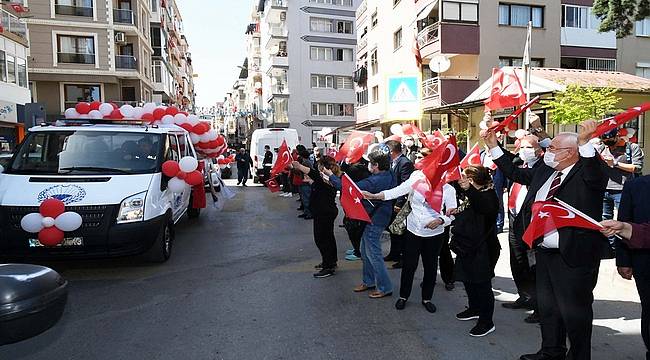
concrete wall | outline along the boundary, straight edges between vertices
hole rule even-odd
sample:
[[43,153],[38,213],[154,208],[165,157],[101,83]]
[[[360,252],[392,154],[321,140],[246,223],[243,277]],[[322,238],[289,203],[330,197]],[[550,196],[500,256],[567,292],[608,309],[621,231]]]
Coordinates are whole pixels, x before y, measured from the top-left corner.
[[634,30],[631,36],[617,40],[618,51],[617,52],[617,70],[620,71],[632,74],[636,74],[637,63],[641,63],[650,64],[650,37],[636,36]]

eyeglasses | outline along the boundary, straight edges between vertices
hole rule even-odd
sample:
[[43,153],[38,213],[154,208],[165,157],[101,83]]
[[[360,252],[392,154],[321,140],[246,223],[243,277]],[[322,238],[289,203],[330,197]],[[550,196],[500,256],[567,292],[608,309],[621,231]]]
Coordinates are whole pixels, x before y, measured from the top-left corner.
[[566,150],[573,149],[572,147],[555,147],[552,145],[547,148],[550,151],[562,150]]

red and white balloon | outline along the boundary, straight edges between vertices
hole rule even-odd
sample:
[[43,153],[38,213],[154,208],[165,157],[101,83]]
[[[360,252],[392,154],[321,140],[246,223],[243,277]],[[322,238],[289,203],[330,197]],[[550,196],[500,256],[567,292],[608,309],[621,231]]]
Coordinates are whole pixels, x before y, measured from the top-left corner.
[[66,232],[71,232],[80,228],[82,224],[82,218],[77,212],[66,212],[64,203],[60,200],[51,198],[44,201],[40,205],[38,213],[31,213],[24,216],[21,220],[21,228],[27,232],[32,233],[38,233],[38,239],[43,246],[52,247],[62,244]]
[[171,191],[175,193],[179,193],[186,189],[189,186],[196,186],[202,184],[203,180],[203,176],[201,172],[197,170],[198,166],[198,161],[193,157],[188,156],[184,157],[178,162],[171,160],[164,162],[162,166],[162,170],[163,174],[171,178],[168,183],[168,186]]

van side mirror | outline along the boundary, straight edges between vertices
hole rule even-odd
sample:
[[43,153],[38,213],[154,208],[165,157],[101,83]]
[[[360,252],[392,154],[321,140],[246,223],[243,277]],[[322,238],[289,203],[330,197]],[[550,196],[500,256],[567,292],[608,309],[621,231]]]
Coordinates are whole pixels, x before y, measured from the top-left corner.
[[5,170],[3,166],[1,164],[0,166],[0,174],[5,172],[3,171]]

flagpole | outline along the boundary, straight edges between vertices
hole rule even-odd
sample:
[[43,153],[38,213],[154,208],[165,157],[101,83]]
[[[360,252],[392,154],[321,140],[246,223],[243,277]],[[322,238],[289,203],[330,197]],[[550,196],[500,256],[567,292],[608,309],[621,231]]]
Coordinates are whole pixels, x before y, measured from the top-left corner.
[[[526,43],[524,51],[523,64],[525,88],[526,100],[530,102],[531,90],[531,61],[532,39],[532,21],[528,21],[527,36]],[[526,128],[528,124],[527,123],[531,112],[530,108],[526,110],[525,122]]]

